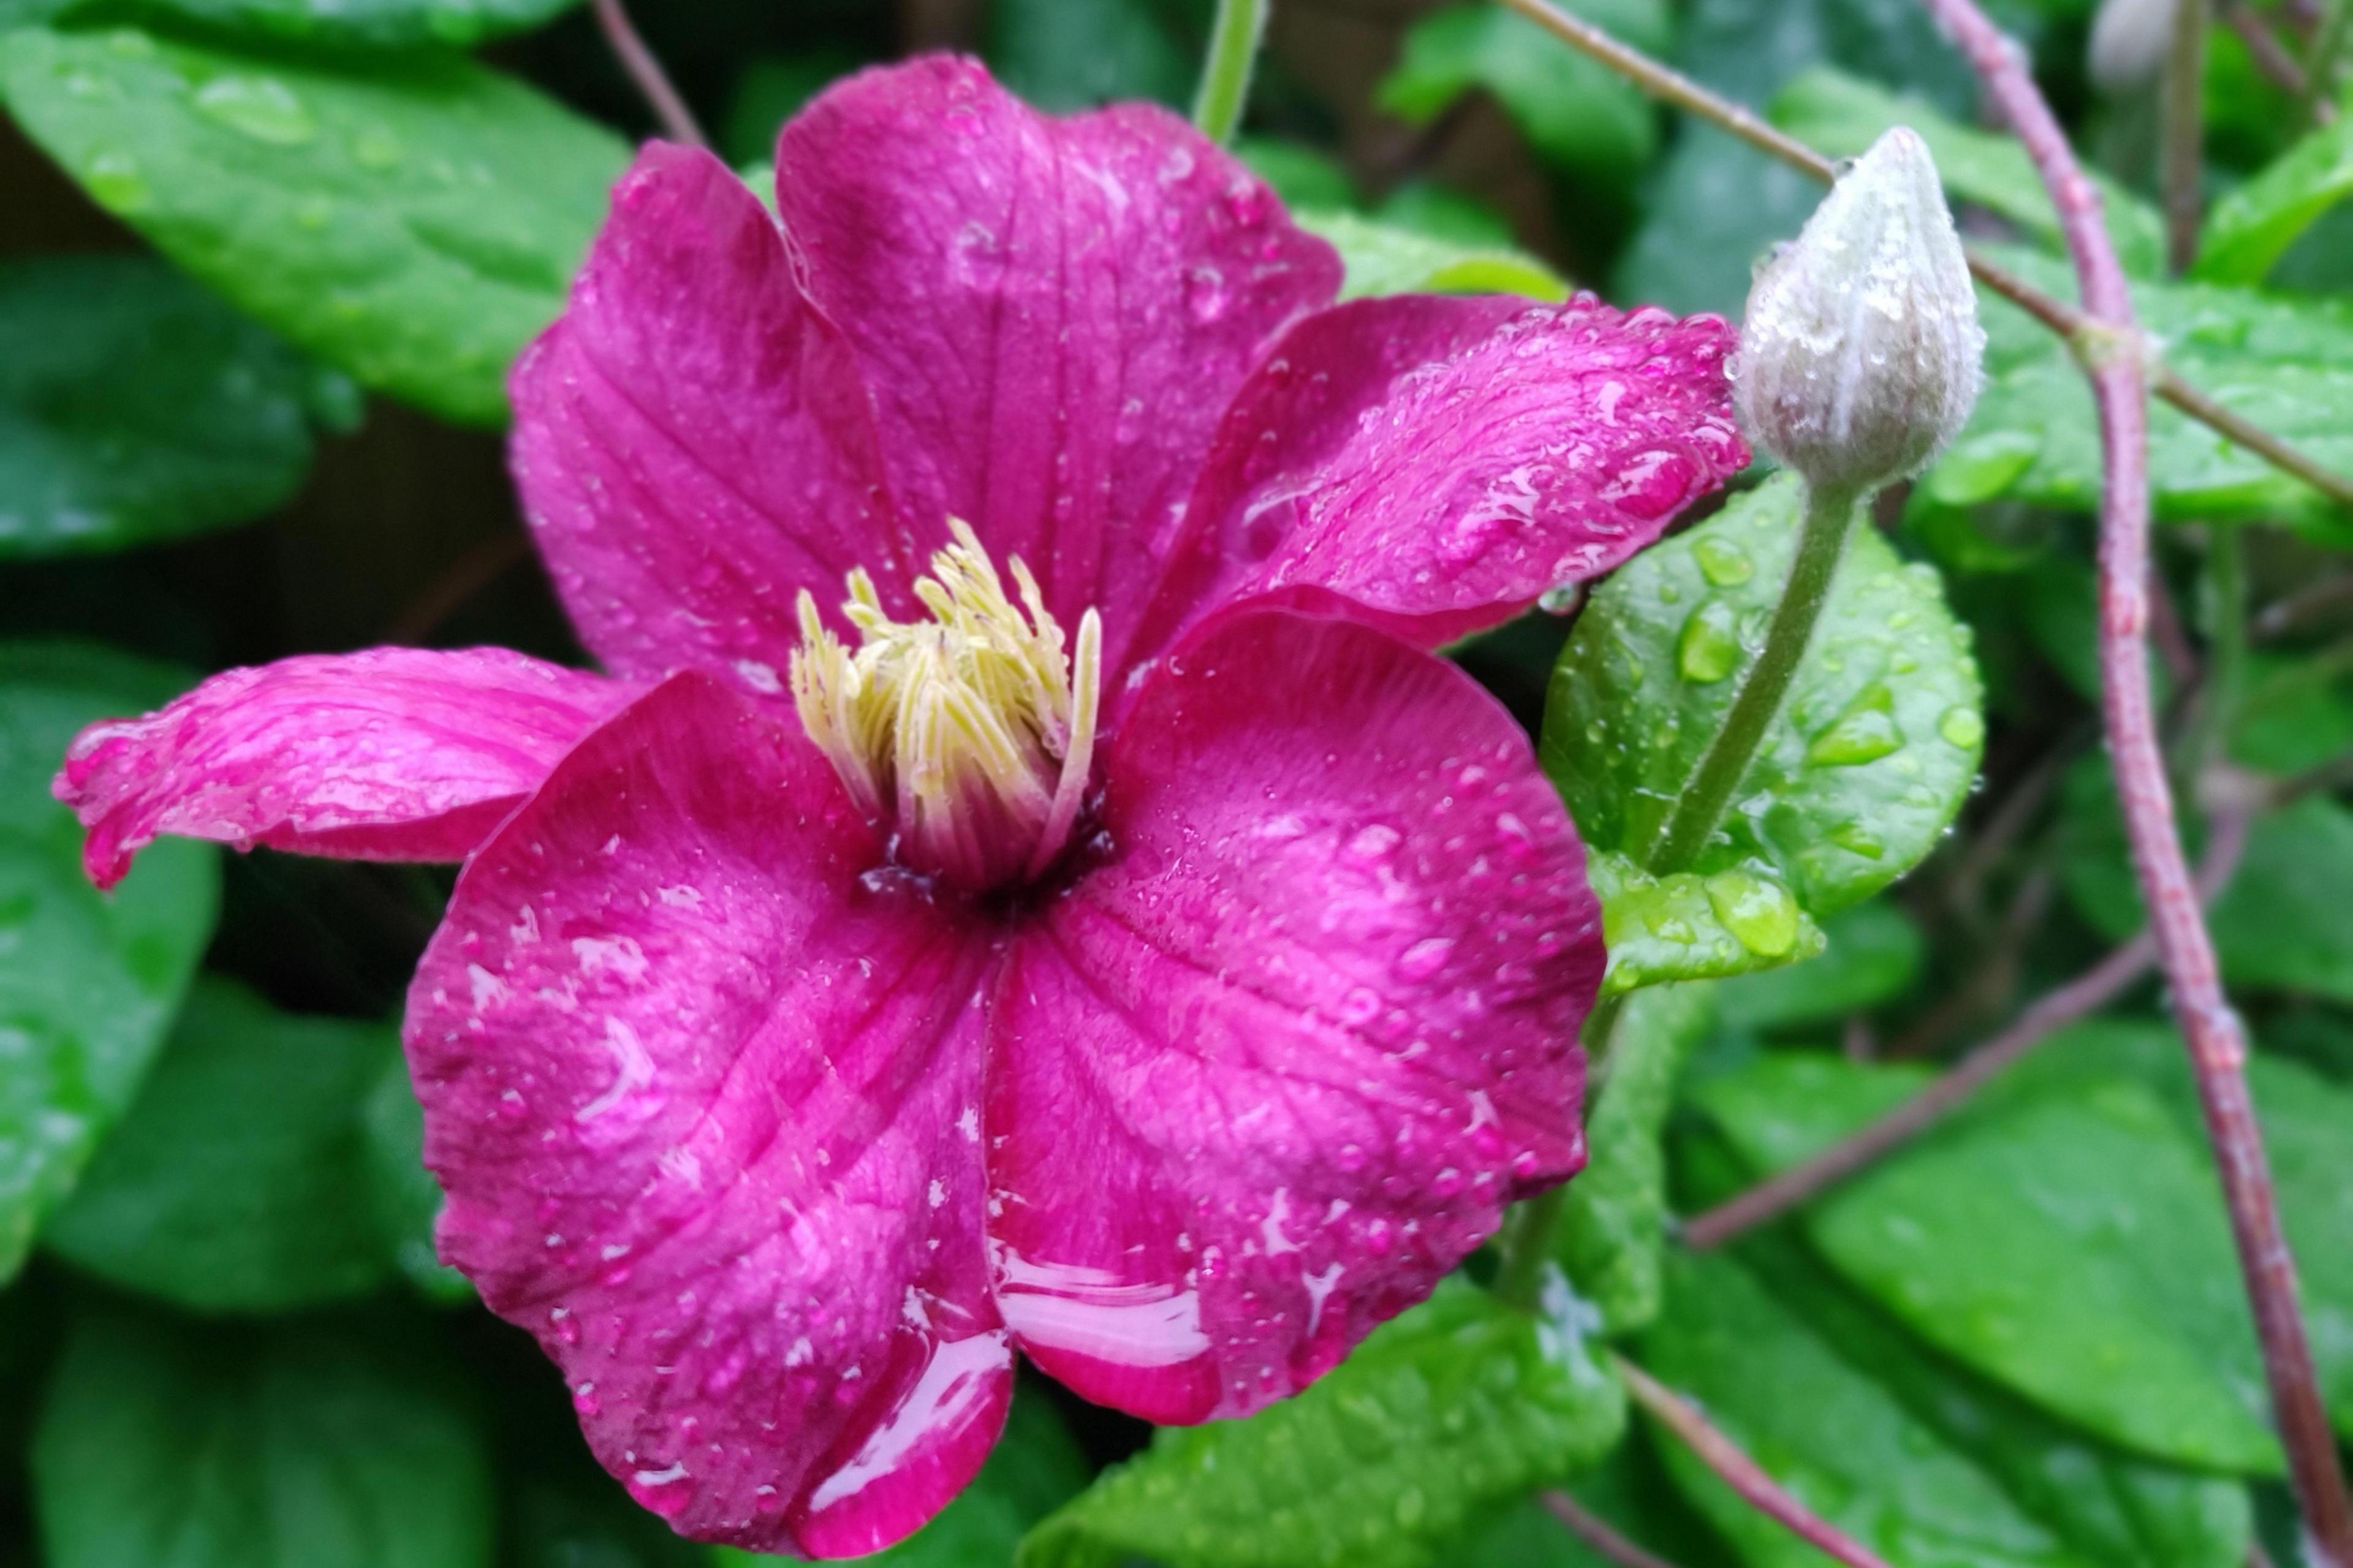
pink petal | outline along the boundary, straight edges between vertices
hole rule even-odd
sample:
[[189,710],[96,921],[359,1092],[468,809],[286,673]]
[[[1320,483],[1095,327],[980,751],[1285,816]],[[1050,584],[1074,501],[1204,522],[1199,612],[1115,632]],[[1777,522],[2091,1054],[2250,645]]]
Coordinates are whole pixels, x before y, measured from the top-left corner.
[[1718,317],[1678,319],[1653,308],[1624,314],[1586,296],[1559,306],[1502,298],[1400,297],[1358,300],[1314,316],[1288,332],[1229,410],[1187,511],[1187,536],[1137,648],[1158,647],[1218,604],[1256,594],[1299,605],[1330,604],[1429,647],[1521,613],[1547,588],[1607,572],[1655,539],[1678,511],[1745,466],[1749,456],[1734,423],[1725,363],[1736,338]]
[[119,881],[139,849],[163,833],[356,858],[456,861],[470,852],[580,736],[626,702],[639,689],[495,648],[444,652],[385,647],[343,656],[304,656],[220,674],[149,716],[91,725],[73,742],[53,790],[88,829],[84,865],[100,888]]
[[894,538],[867,394],[839,333],[802,299],[783,237],[755,195],[707,151],[650,143],[617,189],[613,209],[560,319],[517,363],[511,390],[517,416],[511,457],[528,515],[563,599],[587,646],[617,674],[655,675],[691,665],[731,672],[752,690],[780,692],[797,635],[796,592],[808,586],[828,605],[839,598],[844,573],[862,563],[893,584],[906,574],[881,557]]
[[583,742],[470,862],[410,994],[406,1049],[427,1119],[426,1159],[448,1193],[439,1247],[499,1313],[533,1332],[562,1368],[593,1450],[638,1500],[690,1536],[824,1556],[866,1553],[914,1530],[969,1479],[996,1437],[1010,1392],[1010,1349],[988,1290],[980,1230],[980,991],[993,952],[906,878],[875,870],[881,847],[797,728],[707,675],[673,677]]
[[1103,611],[1106,673],[1115,672],[1155,564],[1226,404],[1285,324],[1330,300],[1341,279],[1335,253],[1293,226],[1279,202],[1257,178],[1173,113],[1134,103],[1060,120],[1037,113],[1000,89],[976,61],[935,57],[863,74],[828,91],[784,129],[777,155],[778,211],[807,261],[810,297],[847,332],[874,391],[897,500],[920,539],[942,542],[946,515],[968,520],[993,553],[1022,555],[1067,627],[1088,605]]
[[1112,849],[1017,942],[995,1004],[988,1114],[992,1247],[999,1307],[1027,1354],[1084,1395],[1164,1423],[1242,1414],[1313,1382],[1373,1326],[1414,1302],[1495,1227],[1504,1204],[1567,1177],[1581,1165],[1579,1026],[1604,966],[1599,914],[1572,826],[1509,716],[1458,670],[1366,627],[1270,611],[1219,618],[1153,674],[1110,759],[1103,822]]

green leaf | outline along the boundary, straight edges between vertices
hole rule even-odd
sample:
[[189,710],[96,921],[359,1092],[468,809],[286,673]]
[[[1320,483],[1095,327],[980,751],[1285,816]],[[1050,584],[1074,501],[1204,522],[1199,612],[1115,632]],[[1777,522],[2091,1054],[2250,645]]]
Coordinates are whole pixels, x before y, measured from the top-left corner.
[[[1418,126],[1433,121],[1466,92],[1482,89],[1493,95],[1546,163],[1609,178],[1628,178],[1650,162],[1658,143],[1657,112],[1639,89],[1516,13],[1472,2],[1450,6],[1419,19],[1407,33],[1398,63],[1377,89],[1378,106]],[[1668,42],[1672,22],[1662,0],[1570,0],[1568,7],[1639,48],[1656,53]]]
[[[2066,1419],[2134,1450],[2189,1466],[2271,1475],[2280,1468],[2255,1343],[2211,1163],[2147,1086],[2114,1076],[2033,1091],[2012,1086],[1816,1200],[1803,1211],[1804,1231],[1838,1271],[1934,1345]],[[1779,1170],[1823,1148],[1918,1089],[1925,1074],[1810,1055],[1778,1054],[1699,1086],[1694,1096],[1759,1174]]]
[[1725,1022],[1750,1030],[1833,1024],[1906,994],[1918,976],[1924,958],[1924,940],[1916,925],[1890,902],[1873,901],[1841,911],[1822,923],[1828,949],[1821,956],[1779,969],[1746,976],[1719,987],[1716,994]]
[[2229,745],[2232,760],[2263,773],[2284,777],[2316,768],[2353,751],[2353,645],[2340,644],[2309,655],[2292,657],[2257,650],[2249,655],[2247,679],[2240,698]]
[[1345,1560],[1354,1568],[1410,1568],[1436,1561],[1451,1539],[1492,1504],[1597,1459],[1619,1440],[1624,1426],[1623,1390],[1567,1321],[1522,1314],[1455,1275],[1443,1281],[1430,1299],[1377,1331],[1344,1363],[1302,1394],[1242,1420],[1158,1429],[1147,1452],[1113,1469],[1029,1535],[1018,1559],[1023,1568],[1106,1568],[1143,1555],[1178,1568],[1298,1568]]
[[[2337,472],[2353,472],[2353,304],[2292,299],[2205,284],[2147,282],[2132,289],[2138,318],[2169,366],[2192,385]],[[1953,464],[1969,469],[1968,500],[2003,499],[2084,512],[2095,510],[2101,481],[2097,428],[2086,384],[2063,341],[2005,300],[1981,289],[1978,299],[1989,336],[1986,386],[1972,419],[1925,482],[1932,489]],[[2156,517],[2163,521],[2287,521],[2325,543],[2353,545],[2353,521],[2323,496],[2158,400],[2151,401],[2149,461]],[[2062,299],[2076,298],[2068,264],[2020,248],[1993,247],[1997,259],[2036,287]]]
[[65,1198],[102,1135],[128,1106],[162,1040],[212,930],[219,897],[216,851],[185,840],[156,845],[111,896],[96,893],[80,868],[81,833],[72,816],[50,797],[49,784],[73,735],[90,721],[157,706],[181,685],[174,672],[103,650],[63,645],[0,645],[0,1283],[16,1275],[41,1220]]
[[1056,111],[1080,110],[1114,100],[1150,100],[1181,110],[1190,102],[1208,24],[1208,7],[1182,4],[1180,0],[993,0],[987,8],[984,52],[992,70],[1008,89],[1040,108]]
[[[2316,793],[2254,820],[2235,873],[2208,914],[2225,983],[2236,990],[2291,992],[2353,1004],[2353,910],[2345,894],[2353,885],[2353,808]],[[2063,884],[2076,910],[2107,936],[2121,941],[2144,924],[2140,896],[2126,857],[2125,835],[2105,758],[2090,756],[2072,770],[2063,787],[2065,806],[2059,868]]]
[[385,1062],[361,1109],[364,1177],[379,1242],[401,1274],[429,1299],[455,1303],[471,1298],[471,1286],[459,1273],[438,1261],[434,1244],[434,1226],[443,1203],[440,1187],[422,1163],[423,1113],[410,1083],[406,1063],[396,1049]]
[[[756,165],[772,168],[782,124],[832,81],[859,68],[865,61],[844,48],[820,47],[787,56],[763,56],[751,60],[738,77],[717,142],[730,162],[738,166]],[[765,179],[754,183],[764,202],[773,202],[773,184]]]
[[[1662,304],[1677,311],[1713,310],[1738,318],[1755,263],[1775,243],[1793,237],[1822,196],[1820,184],[1711,126],[1687,122],[1646,183],[1643,220],[1615,268],[1613,298]],[[1673,62],[1704,86],[1750,106],[1761,105],[1799,73],[1824,63],[1923,97],[1953,116],[1970,113],[1976,89],[1966,66],[1914,0],[1694,0],[1682,12]]]
[[1243,135],[1236,140],[1232,152],[1292,209],[1354,209],[1359,203],[1354,178],[1342,162],[1330,152],[1308,142]]
[[207,977],[195,986],[164,1051],[116,1132],[93,1159],[72,1199],[54,1216],[42,1239],[54,1252],[111,1282],[198,1310],[283,1311],[364,1293],[384,1282],[392,1262],[370,1207],[363,1109],[399,1046],[392,1026],[287,1015],[231,982]]
[[2261,283],[2297,238],[2336,205],[2353,194],[2353,118],[2343,116],[2306,136],[2290,150],[2216,203],[2206,223],[2192,276],[2223,285]]
[[482,1447],[435,1364],[397,1350],[376,1323],[275,1325],[264,1335],[103,1309],[79,1324],[69,1342],[41,1417],[33,1456],[35,1496],[51,1568],[485,1568],[492,1547],[491,1481]]
[[49,17],[117,14],[127,8],[160,21],[184,20],[223,31],[308,44],[402,47],[436,44],[461,48],[540,26],[575,5],[579,0],[69,0],[47,10]]
[[455,419],[494,425],[505,416],[504,374],[517,351],[554,316],[628,154],[620,140],[521,83],[455,56],[417,54],[332,60],[165,39],[131,28],[79,33],[31,28],[0,37],[0,89],[21,128],[104,205],[188,271],[300,346],[371,386]]
[[1293,214],[1300,226],[1329,242],[1340,252],[1345,268],[1340,299],[1413,292],[1521,294],[1545,300],[1561,300],[1569,293],[1567,284],[1541,262],[1505,247],[1469,246],[1336,210],[1303,210]]
[[[1920,99],[1894,93],[1840,70],[1826,68],[1808,71],[1777,93],[1767,110],[1772,122],[1834,159],[1859,156],[1889,128],[1908,125],[1927,142],[1947,193],[1954,200],[1974,203],[2010,220],[2054,252],[2063,251],[2063,239],[2054,206],[2022,145],[2012,136],[1971,129],[1954,121]],[[2124,188],[2096,174],[2092,176],[2103,198],[2106,223],[2126,271],[2142,278],[2161,275],[2165,266],[2164,221],[2155,209]]]
[[[1638,1427],[1603,1460],[1561,1484],[1561,1489],[1621,1535],[1679,1568],[1730,1568],[1737,1561],[1670,1480],[1646,1435]],[[1596,1553],[1531,1497],[1471,1536],[1455,1561],[1481,1568],[1623,1568],[1621,1564]]]
[[1662,1137],[1677,1083],[1692,1051],[1715,1020],[1712,987],[1676,985],[1650,989],[1631,997],[1619,1019],[1587,1121],[1588,1163],[1567,1188],[1559,1231],[1558,1260],[1579,1295],[1599,1308],[1606,1332],[1617,1336],[1644,1327],[1658,1312],[1666,1173]]
[[1675,981],[1696,981],[1740,975],[1810,957],[1823,950],[1823,934],[1778,876],[1767,869],[1745,866],[1705,875],[1689,871],[1654,878],[1613,850],[1589,852],[1587,872],[1602,907],[1608,963],[1602,993],[1610,996]]
[[[1669,1310],[1642,1340],[1645,1362],[1657,1376],[1695,1395],[1717,1424],[1812,1510],[1900,1568],[2231,1568],[2243,1561],[2253,1525],[2245,1488],[2130,1457],[2091,1439],[1930,1351],[1778,1237],[1751,1238],[1732,1256],[1679,1254],[1670,1266]],[[1669,1471],[1754,1568],[1814,1568],[1825,1560],[1745,1503],[1679,1444],[1662,1439]]]
[[[1089,1468],[1062,1421],[1045,1396],[1034,1389],[1015,1397],[1004,1434],[973,1482],[929,1523],[898,1544],[860,1561],[882,1568],[1000,1568],[1011,1563],[1026,1532],[1087,1487]],[[782,1559],[717,1547],[712,1556],[720,1568],[755,1568]]]
[[[1966,631],[1948,612],[1933,567],[1902,563],[1874,528],[1854,529],[1816,632],[1781,713],[1767,731],[1715,837],[1693,869],[1704,876],[1732,869],[1779,881],[1809,913],[1821,917],[1872,895],[1917,863],[1933,847],[1969,791],[1982,746],[1981,689]],[[1594,594],[1555,670],[1543,729],[1542,759],[1591,847],[1639,856],[1652,841],[1731,706],[1783,586],[1798,529],[1800,485],[1787,474],[1734,500],[1717,518],[1644,551]]]
[[157,261],[131,256],[52,256],[0,263],[0,556],[96,552],[166,540],[250,520],[289,500],[308,472],[311,451],[309,415],[318,373],[269,333]]

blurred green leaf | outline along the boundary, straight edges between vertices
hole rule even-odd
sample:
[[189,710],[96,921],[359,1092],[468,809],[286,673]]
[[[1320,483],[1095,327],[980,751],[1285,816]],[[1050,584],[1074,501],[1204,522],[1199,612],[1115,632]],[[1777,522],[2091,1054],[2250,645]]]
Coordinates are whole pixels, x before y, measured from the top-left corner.
[[480,1442],[436,1365],[389,1343],[375,1323],[276,1325],[265,1335],[100,1308],[78,1325],[63,1357],[37,1431],[33,1462],[36,1500],[52,1568],[487,1568],[492,1546],[491,1479]]
[[2202,280],[2224,284],[2261,283],[2297,238],[2333,206],[2353,194],[2353,117],[2341,116],[2331,124],[2312,132],[2279,158],[2216,203],[2206,222],[2193,275]]
[[1428,1300],[1376,1331],[1348,1359],[1303,1393],[1241,1420],[1158,1429],[1148,1451],[1115,1468],[1029,1533],[1018,1558],[1023,1568],[1107,1568],[1141,1555],[1180,1568],[1296,1568],[1344,1560],[1357,1568],[1414,1568],[1432,1562],[1486,1507],[1599,1458],[1624,1431],[1624,1392],[1568,1322],[1521,1313],[1453,1275]]
[[[1540,157],[1552,165],[1615,179],[1629,178],[1649,162],[1658,146],[1658,112],[1639,89],[1516,13],[1473,0],[1424,16],[1407,31],[1399,61],[1377,89],[1377,104],[1417,126],[1433,121],[1467,92],[1484,89],[1503,107]],[[1672,21],[1663,0],[1564,0],[1569,9],[1597,23],[1625,42],[1649,52],[1662,52],[1671,37]]]
[[[1679,311],[1715,310],[1737,319],[1748,289],[1753,264],[1775,243],[1793,237],[1822,197],[1820,184],[1707,125],[1685,122],[1669,153],[1646,177],[1642,222],[1614,270],[1612,295],[1620,301],[1655,302]],[[1825,64],[1923,98],[1949,115],[1966,117],[1976,99],[1972,78],[1916,0],[1694,0],[1682,11],[1672,61],[1703,84],[1746,104],[1761,108],[1786,83],[1805,70]]]
[[[1694,869],[1704,876],[1736,870],[1786,885],[1806,912],[1821,917],[1872,895],[1917,863],[1934,846],[1972,786],[1983,742],[1982,693],[1966,631],[1949,614],[1933,567],[1902,563],[1874,528],[1854,529],[1819,626],[1781,712],[1765,736],[1719,830]],[[1651,842],[1730,709],[1783,584],[1798,531],[1800,486],[1787,474],[1735,499],[1719,516],[1638,554],[1593,595],[1555,669],[1543,730],[1542,760],[1594,849],[1636,855]],[[1775,942],[1773,956],[1796,957],[1796,947]]]
[[[864,62],[849,49],[817,48],[789,56],[764,56],[749,62],[737,79],[718,142],[726,158],[735,165],[773,165],[782,124],[836,79],[856,70]],[[765,180],[759,183],[763,200],[773,200],[773,192]]]
[[0,645],[0,1283],[16,1275],[41,1220],[66,1197],[102,1135],[126,1110],[160,1045],[214,925],[220,887],[215,850],[185,840],[154,846],[111,896],[98,894],[81,870],[79,826],[48,792],[69,740],[82,726],[100,718],[142,710],[169,699],[182,683],[175,672],[101,649],[67,645]]
[[375,1223],[367,1184],[364,1106],[399,1047],[394,1026],[284,1014],[232,982],[207,976],[195,985],[165,1048],[127,1115],[91,1162],[77,1191],[42,1233],[49,1249],[111,1282],[201,1311],[290,1310],[364,1293],[381,1284],[391,1272],[391,1255]]
[[2353,644],[2342,644],[2307,656],[2290,656],[2258,650],[2250,655],[2246,682],[2239,700],[2228,750],[2233,760],[2257,771],[2284,777],[2315,768],[2353,752]]
[[185,20],[226,32],[306,44],[399,47],[436,45],[464,47],[541,26],[580,0],[60,0],[38,6],[40,19],[132,14],[160,21]]
[[1661,1138],[1683,1065],[1715,1018],[1712,987],[1673,984],[1649,989],[1630,998],[1617,1023],[1587,1121],[1588,1155],[1587,1166],[1567,1186],[1559,1228],[1559,1260],[1577,1293],[1599,1308],[1606,1332],[1619,1336],[1644,1327],[1659,1310],[1666,1165]]
[[460,1302],[471,1297],[471,1287],[462,1275],[438,1261],[433,1232],[442,1204],[442,1190],[422,1163],[423,1116],[405,1064],[396,1047],[384,1063],[362,1106],[364,1177],[379,1242],[397,1268],[428,1299]]
[[308,473],[311,452],[310,413],[320,373],[269,333],[157,261],[130,256],[52,256],[0,262],[0,557],[114,550],[248,521],[289,500]]
[[[1032,1390],[1015,1398],[1005,1431],[974,1481],[929,1523],[896,1545],[860,1560],[878,1568],[1007,1568],[1027,1531],[1087,1487],[1089,1468],[1060,1416],[1043,1395]],[[712,1553],[719,1568],[753,1568],[782,1559],[718,1547]]]
[[[2210,908],[2209,919],[2224,979],[2234,989],[2283,991],[2353,1003],[2353,907],[2345,895],[2353,885],[2353,809],[2324,795],[2313,795],[2256,818],[2231,883]],[[2078,912],[2110,939],[2123,941],[2144,923],[2140,897],[2126,856],[2123,826],[2105,758],[2093,755],[2073,768],[2064,784],[2059,868],[2063,886]]]
[[[2139,319],[2169,365],[2187,382],[2339,473],[2353,473],[2353,303],[2284,298],[2212,285],[2140,283],[2132,289]],[[1975,500],[2008,499],[2086,512],[2096,509],[2101,476],[2097,429],[2086,384],[2064,342],[2010,304],[1980,289],[1980,311],[1989,333],[1986,387],[1974,416],[1926,481],[1933,487],[1947,466],[1967,465],[1982,473],[1968,488]],[[2323,542],[2353,546],[2353,521],[2317,492],[2159,401],[2151,401],[2149,463],[2158,521],[2212,522],[2288,521]],[[2073,278],[2067,263],[2022,249],[1993,247],[1998,260],[2048,293],[2073,300]]]
[[77,32],[31,28],[0,37],[0,89],[19,125],[107,208],[190,272],[301,347],[371,386],[455,419],[492,425],[505,417],[504,378],[510,360],[556,312],[628,154],[622,141],[531,89],[459,57],[419,53],[338,61],[166,39],[131,28]]
[[1209,19],[1209,5],[1179,0],[992,0],[987,9],[984,54],[992,70],[1010,89],[1039,107],[1056,111],[1081,110],[1116,100],[1145,99],[1181,110],[1189,104]]
[[1507,247],[1466,246],[1337,210],[1301,210],[1293,215],[1300,226],[1331,243],[1340,253],[1345,268],[1340,299],[1412,292],[1519,294],[1544,300],[1566,299],[1567,284],[1539,261]]
[[1742,975],[1812,957],[1823,951],[1823,934],[1779,875],[1767,868],[1745,865],[1705,875],[1688,871],[1654,878],[1615,851],[1589,851],[1587,872],[1602,907],[1608,963],[1602,994],[1615,995],[1672,982],[1706,980]]
[[[1834,159],[1859,156],[1888,129],[1902,123],[1926,141],[1950,198],[1978,204],[2017,224],[2055,253],[2064,250],[2056,211],[2023,146],[2011,135],[1972,129],[1951,121],[1922,100],[1894,93],[1832,68],[1810,70],[1777,92],[1768,108],[1772,122]],[[2161,276],[2166,263],[2163,220],[2153,206],[2095,172],[2092,177],[2103,198],[2105,220],[2126,271],[2143,277]]]
[[[2024,1079],[1817,1199],[1802,1212],[1805,1232],[1834,1268],[1928,1342],[2053,1412],[2133,1450],[2187,1465],[2241,1473],[2276,1474],[2280,1466],[2255,1343],[2211,1163],[2147,1087],[2112,1076],[2043,1089]],[[1698,1086],[1694,1095],[1759,1175],[1779,1170],[1823,1148],[1918,1089],[1926,1073],[1783,1052]]]
[[1234,153],[1269,185],[1287,206],[1296,209],[1353,209],[1359,203],[1355,181],[1344,163],[1330,152],[1304,142],[1246,136],[1236,139]]
[[1899,997],[1910,989],[1921,972],[1925,942],[1917,926],[1891,902],[1874,901],[1840,911],[1822,922],[1827,949],[1820,956],[1782,968],[1746,976],[1717,987],[1716,995],[1725,1021],[1736,1026],[1761,1029],[1832,1024]]
[[[2099,1443],[1930,1351],[1778,1236],[1749,1239],[1734,1254],[1678,1255],[1670,1265],[1668,1310],[1641,1342],[1650,1370],[1696,1397],[1715,1420],[1808,1506],[1899,1568],[2228,1568],[2243,1562],[2253,1524],[2244,1487],[2136,1458]],[[1739,1499],[1685,1449],[1662,1442],[1669,1471],[1755,1568],[1813,1568],[1825,1560]]]

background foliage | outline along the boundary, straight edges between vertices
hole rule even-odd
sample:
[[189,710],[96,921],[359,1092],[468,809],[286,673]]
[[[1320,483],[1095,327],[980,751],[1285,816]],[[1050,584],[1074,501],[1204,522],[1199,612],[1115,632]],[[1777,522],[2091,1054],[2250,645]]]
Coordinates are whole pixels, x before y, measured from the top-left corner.
[[[67,738],[91,717],[147,708],[215,668],[392,640],[580,657],[522,541],[499,447],[506,362],[553,315],[646,115],[571,0],[0,0],[0,1561],[75,1568],[640,1568],[746,1561],[673,1541],[588,1461],[551,1369],[430,1256],[435,1206],[394,1026],[402,987],[448,889],[446,873],[158,845],[112,900],[90,891],[47,782]],[[1492,1296],[1483,1257],[1306,1394],[1243,1423],[1156,1433],[1026,1381],[1005,1443],[972,1489],[890,1560],[921,1565],[1589,1565],[1599,1559],[1528,1499],[1546,1486],[1683,1568],[1821,1563],[1629,1408],[1616,1354],[1686,1391],[1805,1503],[1903,1568],[2229,1568],[2259,1542],[2283,1568],[2300,1563],[2250,1325],[2184,1060],[2149,984],[2043,1048],[1943,1126],[1787,1219],[1704,1254],[1675,1239],[1683,1216],[1841,1138],[2140,923],[2096,730],[2088,516],[2100,481],[2089,401],[2061,342],[1990,300],[1988,394],[1959,441],[1860,531],[1790,705],[1740,787],[1730,847],[1668,875],[1645,861],[1656,818],[1736,691],[1788,552],[1793,489],[1763,475],[1588,595],[1454,651],[1527,722],[1595,852],[1623,1013],[1535,1310]],[[1348,291],[1599,289],[1613,299],[1737,314],[1755,257],[1797,230],[1819,188],[1704,125],[1671,121],[1628,86],[1482,0],[1281,0],[1240,149],[1348,261]],[[2334,1420],[2353,1432],[2353,515],[2162,406],[2153,445],[2170,733],[2188,799],[2260,806],[2214,919],[2226,976],[2260,1046],[2253,1072]],[[2315,130],[2219,26],[2208,77],[2210,215],[2190,277],[2165,279],[2146,95],[2096,96],[2082,70],[2089,0],[2009,0],[2000,6],[2100,172],[2144,318],[2182,375],[2344,473],[2353,461],[2353,109]],[[2048,199],[1914,0],[1580,0],[1575,8],[1836,156],[1902,121],[1930,139],[1965,227],[2046,290],[2071,293]],[[967,46],[1041,105],[1190,96],[1208,0],[705,0],[641,7],[640,24],[732,160],[761,164],[782,117],[834,75],[923,46]],[[2293,40],[2298,5],[2258,8]]]

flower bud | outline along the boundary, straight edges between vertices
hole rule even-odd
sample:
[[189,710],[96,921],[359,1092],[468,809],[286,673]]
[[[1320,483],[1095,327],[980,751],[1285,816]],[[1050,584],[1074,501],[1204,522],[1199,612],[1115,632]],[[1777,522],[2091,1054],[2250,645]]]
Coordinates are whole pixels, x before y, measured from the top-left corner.
[[2091,29],[2087,52],[2087,71],[2094,84],[2110,97],[2121,96],[2155,81],[2169,51],[2178,0],[2104,0]]
[[1741,342],[1736,394],[1743,422],[1757,443],[1825,494],[1857,496],[1917,471],[1966,422],[1980,388],[1985,340],[1968,266],[1928,150],[1915,132],[1891,129],[1842,174],[1796,239],[1763,268],[1749,295]]

